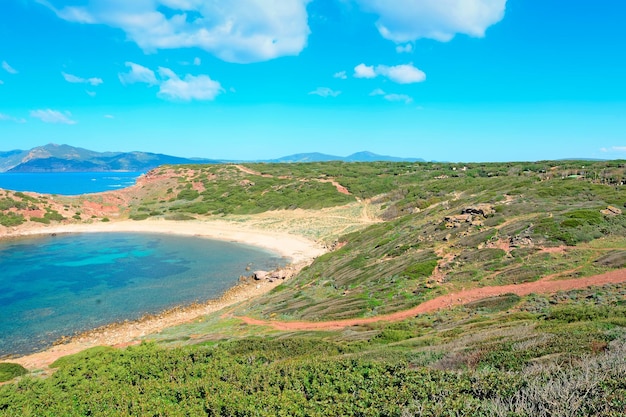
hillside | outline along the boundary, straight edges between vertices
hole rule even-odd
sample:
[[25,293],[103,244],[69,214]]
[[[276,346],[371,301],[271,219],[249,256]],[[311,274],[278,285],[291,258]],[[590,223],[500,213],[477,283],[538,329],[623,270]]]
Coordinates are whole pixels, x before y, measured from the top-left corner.
[[263,161],[269,163],[294,163],[317,162],[330,162],[334,161],[345,162],[417,162],[424,162],[424,160],[419,158],[404,158],[384,155],[380,155],[366,151],[354,153],[345,157],[314,152],[312,153],[302,153],[290,155],[271,160]]
[[[162,165],[205,164],[233,163],[231,161],[208,159],[192,159],[160,154],[144,152],[98,152],[66,145],[49,144],[28,150],[22,150],[0,151],[0,172],[92,172],[123,171],[144,172]],[[358,152],[346,157],[337,156],[319,153],[305,153],[291,155],[275,159],[257,162],[274,163],[293,163],[338,161],[347,162],[373,162],[378,161],[401,162],[416,162],[424,160],[413,158],[402,158],[375,154],[370,152]]]
[[0,153],[0,172],[72,172],[115,171],[146,171],[165,164],[216,163],[220,161],[188,159],[166,155],[141,152],[106,152],[102,153],[65,145],[50,144],[28,150],[16,150]]
[[130,189],[82,197],[64,198],[5,192],[0,198],[4,231],[28,227],[39,222],[92,222],[121,219],[222,220],[295,233],[323,242],[330,250],[297,275],[262,297],[147,337],[150,343],[124,349],[99,348],[57,361],[53,376],[41,379],[34,375],[0,388],[0,415],[37,415],[42,413],[72,415],[465,415],[470,416],[623,415],[626,396],[626,222],[626,161],[546,161],[534,163],[463,164],[406,162],[208,165],[164,166],[152,170]]

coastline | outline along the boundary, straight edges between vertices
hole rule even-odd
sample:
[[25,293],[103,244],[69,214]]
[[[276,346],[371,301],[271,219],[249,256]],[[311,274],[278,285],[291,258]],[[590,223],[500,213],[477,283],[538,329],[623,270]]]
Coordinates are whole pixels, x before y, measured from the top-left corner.
[[[126,232],[172,234],[227,241],[260,247],[290,259],[289,265],[284,268],[287,280],[318,256],[325,253],[325,249],[313,241],[300,236],[284,233],[252,228],[248,226],[219,220],[203,221],[185,221],[147,220],[141,221],[124,220],[102,223],[41,226],[8,230],[0,234],[0,239],[28,236],[42,236],[56,234]],[[139,342],[141,338],[169,327],[189,322],[201,316],[215,312],[240,302],[248,300],[263,294],[280,284],[283,280],[261,281],[239,283],[225,292],[221,297],[199,304],[176,308],[154,315],[150,315],[135,321],[128,321],[107,325],[69,338],[43,351],[12,358],[3,358],[0,362],[8,362],[17,363],[30,370],[43,369],[60,357],[76,353],[95,346],[105,346],[124,347]]]

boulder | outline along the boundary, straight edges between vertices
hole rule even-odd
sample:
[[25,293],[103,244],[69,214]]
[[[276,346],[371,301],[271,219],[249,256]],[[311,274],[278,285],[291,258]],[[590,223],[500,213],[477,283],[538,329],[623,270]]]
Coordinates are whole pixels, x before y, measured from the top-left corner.
[[467,207],[462,210],[462,214],[480,215],[486,218],[495,214],[495,211],[491,205],[487,204],[478,204],[473,206]]
[[268,272],[259,270],[260,271],[255,271],[253,274],[255,280],[263,280],[268,278]]
[[460,215],[455,215],[447,216],[443,219],[447,222],[454,223],[456,223],[471,222],[473,218],[472,214],[462,214]]
[[606,210],[609,214],[616,215],[620,215],[622,214],[622,210],[614,206],[608,205],[610,206],[607,206]]

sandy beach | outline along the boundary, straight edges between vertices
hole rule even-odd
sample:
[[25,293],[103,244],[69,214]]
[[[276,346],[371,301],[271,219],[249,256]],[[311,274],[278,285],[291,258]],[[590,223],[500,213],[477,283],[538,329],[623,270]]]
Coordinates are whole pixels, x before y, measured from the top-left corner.
[[[200,237],[242,243],[267,249],[289,259],[291,264],[286,268],[288,277],[292,276],[316,257],[324,253],[325,249],[314,241],[292,234],[252,228],[243,224],[221,221],[189,221],[181,222],[161,220],[129,221],[124,221],[84,224],[75,224],[9,229],[0,234],[0,238],[25,236],[78,233],[129,232],[160,233]],[[168,311],[136,321],[112,324],[73,338],[67,342],[52,347],[45,351],[11,359],[6,361],[20,364],[30,370],[45,368],[59,357],[75,353],[94,346],[125,346],[137,342],[144,336],[161,331],[165,328],[191,321],[199,317],[263,294],[280,284],[280,280],[272,282],[264,280],[250,283],[242,283],[230,289],[217,300],[210,300],[203,304]]]

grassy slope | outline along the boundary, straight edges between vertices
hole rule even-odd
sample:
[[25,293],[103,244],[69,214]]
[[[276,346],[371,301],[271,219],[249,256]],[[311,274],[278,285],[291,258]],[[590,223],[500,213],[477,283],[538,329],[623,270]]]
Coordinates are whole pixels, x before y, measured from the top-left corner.
[[[28,378],[0,389],[0,415],[544,415],[623,415],[626,409],[626,285],[613,285],[548,295],[501,296],[399,322],[355,327],[341,331],[284,333],[213,315],[154,336],[155,343],[127,349],[87,352],[60,361],[57,373],[45,380]],[[441,293],[469,287],[536,280],[545,274],[559,274],[563,278],[586,275],[626,266],[626,215],[606,216],[599,213],[609,205],[623,208],[626,198],[619,183],[624,177],[623,163],[557,163],[463,165],[443,164],[325,164],[248,166],[264,176],[247,173],[233,167],[186,168],[165,191],[156,186],[130,207],[130,213],[152,216],[205,216],[195,211],[196,204],[211,205],[213,213],[252,213],[270,208],[304,207],[313,192],[320,208],[359,200],[378,207],[385,222],[367,226],[350,223],[355,231],[339,238],[336,250],[322,257],[299,276],[253,304],[238,307],[237,313],[273,318],[314,320],[380,314],[406,308]],[[478,203],[491,204],[495,214],[447,229],[444,219]],[[289,194],[290,207],[267,201],[261,209],[255,201],[261,194],[279,197],[281,192]],[[333,178],[349,189],[353,196],[339,195],[329,183],[314,180]],[[562,179],[584,171],[585,179]],[[566,251],[542,250],[567,244]],[[338,234],[323,231],[329,242]],[[236,196],[231,206],[227,197]]]

